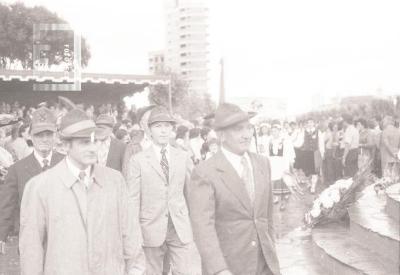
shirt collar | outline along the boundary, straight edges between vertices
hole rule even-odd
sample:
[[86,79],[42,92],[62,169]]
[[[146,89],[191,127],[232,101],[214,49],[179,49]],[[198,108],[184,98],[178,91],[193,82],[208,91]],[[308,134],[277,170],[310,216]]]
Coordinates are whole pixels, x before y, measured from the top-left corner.
[[[66,158],[66,162],[67,166],[70,171],[74,176],[77,180],[80,180],[79,175],[81,171],[78,167],[76,167],[70,159],[68,155]],[[84,170],[87,176],[88,176],[92,177],[91,173],[92,167],[90,166]]]
[[233,153],[222,146],[221,145],[221,150],[222,152],[226,157],[230,163],[234,166],[234,167],[236,171],[236,167],[241,167],[241,160],[244,155],[249,165],[251,165],[251,162],[249,156],[247,152],[245,152],[243,156],[240,155]]
[[36,149],[33,150],[34,156],[39,163],[42,168],[44,166],[43,161],[45,158],[48,162],[48,165],[50,165],[52,157],[52,149],[50,152],[47,157],[43,158]]
[[[154,143],[152,144],[154,149],[156,153],[160,154],[162,149],[163,149],[163,147],[160,146]],[[170,150],[170,147],[168,143],[165,147],[164,147],[166,150],[166,154],[169,154]]]

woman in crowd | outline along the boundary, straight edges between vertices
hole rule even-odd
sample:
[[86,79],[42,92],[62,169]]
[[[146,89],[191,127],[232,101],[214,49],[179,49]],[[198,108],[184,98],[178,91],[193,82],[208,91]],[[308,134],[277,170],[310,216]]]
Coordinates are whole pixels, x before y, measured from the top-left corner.
[[266,123],[261,123],[259,129],[257,144],[258,142],[258,152],[261,154],[266,155],[268,154],[267,150],[268,151],[270,136],[270,125]]
[[292,143],[289,139],[282,135],[281,130],[281,126],[279,121],[274,121],[272,125],[271,132],[271,136],[267,150],[267,156],[269,157],[271,168],[271,178],[273,186],[274,203],[277,204],[280,202],[280,209],[281,211],[285,210],[287,201],[289,197],[290,192],[286,185],[284,181],[284,176],[290,173],[291,167],[294,161],[295,155]]

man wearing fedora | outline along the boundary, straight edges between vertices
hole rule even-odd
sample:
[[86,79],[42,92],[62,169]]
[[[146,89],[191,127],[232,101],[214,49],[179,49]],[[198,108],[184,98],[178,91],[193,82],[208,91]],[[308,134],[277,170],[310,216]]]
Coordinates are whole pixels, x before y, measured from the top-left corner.
[[4,182],[0,187],[0,242],[4,242],[13,229],[17,233],[19,229],[19,219],[20,205],[25,185],[30,179],[56,164],[62,160],[64,156],[54,150],[56,126],[56,117],[47,107],[42,107],[32,113],[31,129],[31,133],[34,150],[30,155],[18,161],[9,167],[7,175]]
[[126,145],[125,143],[112,137],[113,128],[114,124],[114,119],[110,116],[106,114],[102,114],[97,117],[96,122],[97,127],[102,129],[103,131],[97,139],[99,143],[98,156],[98,164],[102,166],[106,166],[112,168],[121,172],[122,170]]
[[148,275],[162,275],[164,256],[168,253],[172,274],[183,274],[188,275],[200,273],[200,260],[196,261],[196,250],[193,242],[191,226],[184,194],[184,186],[189,178],[192,165],[189,155],[182,150],[172,147],[169,143],[175,121],[164,107],[155,107],[151,112],[148,122],[149,130],[152,140],[152,146],[133,156],[129,162],[127,174],[127,183],[130,196],[135,202],[136,208],[139,213],[144,242],[144,250],[146,257]]
[[60,135],[66,146],[67,152],[65,159],[52,168],[35,177],[28,182],[24,192],[21,204],[21,223],[19,249],[20,253],[21,274],[41,274],[45,275],[58,274],[74,275],[79,274],[114,274],[119,275],[130,274],[144,274],[145,264],[144,256],[141,246],[141,233],[138,224],[138,217],[132,213],[125,182],[121,173],[113,169],[97,165],[97,145],[95,139],[98,132],[95,124],[83,110],[73,109],[62,118],[60,126]]
[[261,275],[280,274],[278,260],[275,250],[272,214],[273,207],[270,166],[268,159],[260,155],[249,153],[253,131],[253,127],[249,120],[255,114],[248,114],[235,105],[224,103],[219,106],[215,114],[214,127],[222,143],[221,150],[212,157],[195,168],[190,182],[187,186],[187,198],[193,230],[195,242],[199,250],[202,261],[203,274],[234,275]]

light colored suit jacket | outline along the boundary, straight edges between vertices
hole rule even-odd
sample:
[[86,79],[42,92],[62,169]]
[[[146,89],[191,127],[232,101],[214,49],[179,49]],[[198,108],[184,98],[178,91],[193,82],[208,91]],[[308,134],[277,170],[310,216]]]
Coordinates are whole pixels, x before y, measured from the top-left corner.
[[165,241],[167,232],[169,214],[171,218],[180,241],[185,244],[193,240],[188,210],[184,195],[185,184],[189,179],[192,166],[192,161],[187,153],[179,149],[170,146],[169,174],[169,184],[165,177],[153,146],[150,147],[132,157],[127,168],[127,180],[128,188],[131,200],[135,201],[136,208],[139,213],[144,243],[144,246],[151,247],[157,247],[162,245]]
[[130,210],[125,181],[119,172],[107,167],[94,166],[93,175],[94,181],[87,191],[87,211],[81,213],[78,192],[79,184],[75,176],[69,171],[65,159],[52,168],[30,180],[26,185],[21,204],[21,224],[19,245],[21,265],[21,274],[34,275],[51,275],[55,274],[66,275],[87,275],[91,274],[106,275],[144,274],[145,262],[138,219],[133,216]]
[[192,174],[191,181],[187,187],[187,197],[192,223],[195,242],[202,258],[203,274],[214,274],[225,269],[230,270],[234,275],[255,274],[257,269],[257,260],[259,256],[260,247],[265,260],[273,274],[280,274],[278,261],[275,250],[273,223],[273,210],[269,160],[265,157],[249,153],[253,169],[255,186],[255,199],[253,207],[243,182],[222,152],[219,152],[208,160],[198,166]]

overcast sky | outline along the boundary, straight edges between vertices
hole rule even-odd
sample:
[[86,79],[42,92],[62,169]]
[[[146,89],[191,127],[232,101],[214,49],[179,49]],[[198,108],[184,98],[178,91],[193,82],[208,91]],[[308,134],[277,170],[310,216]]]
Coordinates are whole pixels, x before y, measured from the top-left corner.
[[[329,96],[335,95],[372,93],[379,89],[386,93],[400,93],[400,0],[337,0],[333,1],[321,0],[249,0],[243,1],[213,0],[208,2],[210,13],[210,91],[215,99],[217,97],[219,73],[219,59],[224,56],[226,67],[226,90],[229,97],[260,96],[279,96],[290,97],[299,105],[317,94]],[[88,39],[91,48],[92,56],[87,71],[97,72],[147,74],[147,55],[149,51],[161,49],[165,46],[165,31],[163,7],[163,0],[122,0],[100,1],[64,0],[27,0],[23,2],[29,5],[41,4],[65,18]]]

